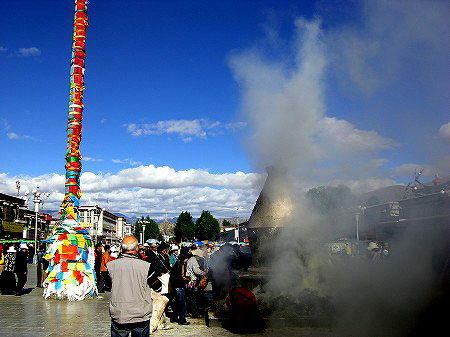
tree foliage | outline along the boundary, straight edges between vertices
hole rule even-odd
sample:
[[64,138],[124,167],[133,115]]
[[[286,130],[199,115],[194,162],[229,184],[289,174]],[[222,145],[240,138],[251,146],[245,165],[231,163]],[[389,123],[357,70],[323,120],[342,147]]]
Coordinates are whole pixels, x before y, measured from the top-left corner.
[[174,232],[175,239],[177,242],[186,241],[191,241],[194,239],[195,233],[195,226],[192,217],[190,213],[186,211],[183,211],[179,216],[175,225]]
[[[135,224],[134,231],[133,230],[133,235],[139,242],[140,238],[140,233],[141,233],[143,229],[141,221],[141,219],[138,219]],[[143,220],[143,217],[142,218]]]
[[160,232],[159,225],[152,219],[148,216],[145,219],[145,223],[146,225],[144,235],[144,242],[148,240],[149,239],[156,239],[160,241],[164,240],[163,239],[162,235]]
[[218,220],[213,217],[209,211],[203,211],[199,219],[197,219],[195,229],[195,237],[199,240],[216,240],[216,239],[220,233],[220,226]]
[[229,221],[226,219],[224,219],[222,223],[222,227],[229,227],[236,226],[234,225]]
[[145,225],[144,240],[144,242],[148,240],[149,239],[154,239],[161,240],[163,239],[158,225],[155,221],[148,216],[147,215],[144,219],[143,215],[141,218],[136,221],[135,228],[133,234],[139,241],[140,237],[140,232],[141,234],[143,230],[143,226]]
[[310,189],[306,194],[307,198],[309,198],[316,209],[322,214],[326,214],[339,209],[343,209],[347,207],[351,204],[352,200],[352,195],[351,191],[347,186],[343,185],[339,185],[335,187],[333,186],[321,186]]

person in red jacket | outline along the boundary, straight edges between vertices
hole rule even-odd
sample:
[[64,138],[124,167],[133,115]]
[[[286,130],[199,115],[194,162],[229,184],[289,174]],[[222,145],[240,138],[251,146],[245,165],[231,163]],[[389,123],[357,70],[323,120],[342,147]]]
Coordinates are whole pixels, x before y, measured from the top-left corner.
[[226,299],[226,303],[230,318],[229,325],[229,329],[234,333],[244,334],[247,333],[258,333],[262,331],[267,327],[265,322],[261,315],[256,303],[256,297],[239,278],[233,279],[233,286]]

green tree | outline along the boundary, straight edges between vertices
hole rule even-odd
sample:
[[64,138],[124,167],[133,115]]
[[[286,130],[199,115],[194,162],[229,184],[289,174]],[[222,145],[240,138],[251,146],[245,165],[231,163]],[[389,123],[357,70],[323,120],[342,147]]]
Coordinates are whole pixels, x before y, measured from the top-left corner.
[[155,221],[148,216],[144,219],[145,227],[144,238],[144,242],[148,240],[149,239],[156,239],[161,241],[163,238],[158,225]]
[[197,219],[195,229],[195,237],[199,240],[215,240],[220,233],[220,226],[218,220],[213,217],[209,211],[203,211],[199,219]]
[[179,215],[174,228],[174,233],[175,239],[177,242],[186,241],[191,241],[194,239],[195,231],[195,226],[192,217],[189,212],[185,211]]
[[236,226],[234,225],[229,221],[225,219],[224,221],[223,219],[222,226],[223,227],[229,227]]
[[142,223],[144,219],[144,217],[141,217],[143,218],[137,220],[135,224],[135,227],[133,233],[133,235],[139,242],[140,238],[140,233],[142,232],[143,226],[142,228]]
[[352,200],[352,195],[351,191],[347,186],[343,185],[339,185],[335,187],[333,186],[321,186],[310,189],[306,194],[307,198],[309,198],[314,206],[320,213],[325,214],[329,213],[335,210],[347,208],[351,204]]
[[160,232],[158,224],[152,219],[148,216],[147,215],[144,219],[143,215],[141,218],[136,221],[135,228],[133,234],[139,241],[140,239],[140,234],[143,230],[143,226],[145,225],[144,240],[144,242],[149,239],[153,239],[162,240],[163,238]]

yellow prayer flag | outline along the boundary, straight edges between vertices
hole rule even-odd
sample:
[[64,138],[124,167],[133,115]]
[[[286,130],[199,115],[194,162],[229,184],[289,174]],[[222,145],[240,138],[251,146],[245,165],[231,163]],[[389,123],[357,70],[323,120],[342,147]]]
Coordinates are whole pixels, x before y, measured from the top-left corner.
[[77,263],[76,268],[78,271],[83,272],[85,271],[85,267],[84,263]]

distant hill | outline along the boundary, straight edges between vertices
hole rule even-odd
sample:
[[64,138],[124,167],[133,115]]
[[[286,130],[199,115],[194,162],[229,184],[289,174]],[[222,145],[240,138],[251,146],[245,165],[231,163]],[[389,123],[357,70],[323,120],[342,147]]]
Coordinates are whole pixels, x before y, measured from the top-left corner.
[[166,220],[167,220],[172,223],[175,224],[178,218],[179,217],[172,217],[174,218],[170,218],[157,220],[155,221],[159,224],[160,224]]

